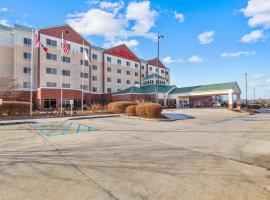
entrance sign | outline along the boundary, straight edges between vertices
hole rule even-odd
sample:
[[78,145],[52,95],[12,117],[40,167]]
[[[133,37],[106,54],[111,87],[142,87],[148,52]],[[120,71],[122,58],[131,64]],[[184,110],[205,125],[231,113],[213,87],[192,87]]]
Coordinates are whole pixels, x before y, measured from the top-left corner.
[[74,104],[74,100],[70,100],[70,105],[73,105]]

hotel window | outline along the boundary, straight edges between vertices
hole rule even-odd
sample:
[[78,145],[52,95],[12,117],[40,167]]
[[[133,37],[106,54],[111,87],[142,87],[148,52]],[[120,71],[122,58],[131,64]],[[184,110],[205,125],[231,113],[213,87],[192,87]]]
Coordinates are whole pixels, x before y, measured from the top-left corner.
[[31,86],[30,82],[23,82],[23,88],[25,89],[30,88],[30,84]]
[[81,78],[88,78],[88,73],[85,73],[81,72],[80,75]]
[[62,59],[63,62],[66,63],[70,63],[71,62],[71,58],[69,57],[63,56]]
[[107,62],[111,62],[111,57],[107,57]]
[[137,81],[135,81],[135,84],[139,84],[139,82]]
[[158,73],[159,72],[157,67],[156,72]]
[[144,74],[142,74],[141,77],[144,78]]
[[144,66],[141,66],[141,69],[144,69]]
[[[89,62],[88,61],[84,61],[84,66],[88,66],[89,64]],[[82,67],[83,63],[83,60],[80,60],[80,64]]]
[[57,86],[56,82],[46,82],[46,87],[56,87]]
[[65,76],[70,76],[71,75],[70,70],[62,70],[62,75]]
[[29,67],[23,67],[23,73],[29,75],[31,74],[31,68]]
[[48,53],[46,55],[46,59],[48,60],[52,60],[56,61],[57,59],[57,55]]
[[135,68],[138,68],[138,64],[136,62],[135,64]]
[[138,76],[138,72],[135,72],[135,76]]
[[150,67],[149,70],[152,71],[152,67]]
[[23,54],[23,58],[26,60],[31,60],[31,53],[24,52]]
[[56,99],[44,99],[43,104],[43,108],[46,109],[52,109],[56,108]]
[[71,88],[71,85],[67,83],[63,83],[62,86],[64,88]]
[[55,68],[46,68],[46,73],[49,74],[57,74],[57,69]]
[[92,54],[92,59],[97,60],[97,54]]
[[130,80],[127,80],[127,84],[130,84]]
[[121,65],[121,60],[119,59],[117,59],[117,64]]
[[111,93],[112,92],[111,88],[107,88],[107,93]]
[[168,71],[166,71],[165,74],[168,75]]
[[162,71],[160,72],[164,74],[164,70],[160,70]]
[[86,91],[87,89],[88,91],[89,86],[87,85],[80,85],[80,88]]
[[95,81],[97,81],[97,76],[92,76],[92,80]]
[[107,67],[107,72],[111,72],[111,67]]
[[95,65],[93,65],[92,68],[93,70],[97,70],[97,66]]
[[126,63],[127,66],[130,66],[130,62],[128,60]]
[[120,84],[121,83],[121,79],[117,79],[117,83]]
[[24,38],[23,41],[24,45],[27,46],[31,46],[32,42],[32,40],[28,38]]
[[118,69],[117,72],[119,74],[121,74],[121,69]]
[[111,82],[111,78],[109,76],[107,79],[107,82]]
[[53,47],[57,47],[57,41],[49,39],[46,39],[46,45]]
[[[80,52],[83,53],[83,47],[80,47]],[[88,56],[88,50],[89,49],[85,48],[85,51]]]
[[93,87],[92,90],[93,92],[97,92],[97,88],[95,87]]
[[127,71],[127,75],[130,75],[130,71]]

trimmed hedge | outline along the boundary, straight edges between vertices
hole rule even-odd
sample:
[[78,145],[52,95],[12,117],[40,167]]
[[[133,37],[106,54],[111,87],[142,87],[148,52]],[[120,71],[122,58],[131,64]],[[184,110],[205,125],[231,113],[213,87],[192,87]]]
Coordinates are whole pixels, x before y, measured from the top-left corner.
[[160,104],[154,103],[143,103],[139,104],[136,108],[136,113],[139,117],[150,118],[159,118],[161,117],[162,107]]
[[28,114],[30,109],[30,103],[26,102],[12,101],[3,101],[3,103],[0,107],[0,113],[1,115],[5,114],[10,115],[14,115],[18,114],[19,115],[24,114]]
[[137,116],[136,111],[136,109],[137,105],[130,105],[132,106],[128,106],[126,109],[126,112],[127,116]]
[[136,103],[132,102],[113,102],[109,104],[108,105],[108,110],[115,113],[126,113],[126,109],[127,107],[132,105],[136,105]]

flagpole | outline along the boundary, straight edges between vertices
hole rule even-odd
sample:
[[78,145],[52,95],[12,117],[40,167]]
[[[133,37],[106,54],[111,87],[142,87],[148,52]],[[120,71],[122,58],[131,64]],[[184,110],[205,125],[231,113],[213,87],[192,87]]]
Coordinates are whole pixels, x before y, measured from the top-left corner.
[[34,58],[34,44],[33,46],[34,40],[34,29],[32,29],[32,33],[31,46],[31,61],[30,76],[30,115],[32,118],[33,104],[32,106],[33,102],[33,93],[32,95],[33,89],[33,66],[34,60],[33,62]]
[[[81,93],[82,97],[81,95],[81,109],[83,113],[83,105],[84,95],[83,84],[84,84],[83,80],[84,76],[82,77],[81,78],[81,85],[82,83]],[[85,59],[84,58],[84,53],[85,49],[84,48],[85,48],[84,41],[83,39],[83,48],[82,56],[83,64],[82,62],[83,66],[82,64],[81,71],[81,72],[83,76],[83,71]]]
[[63,32],[62,30],[62,35],[61,50],[61,59],[60,57],[61,61],[60,74],[61,87],[60,102],[60,113],[62,117],[63,114],[63,87],[62,89],[63,83],[62,69],[63,67],[63,47],[64,39]]

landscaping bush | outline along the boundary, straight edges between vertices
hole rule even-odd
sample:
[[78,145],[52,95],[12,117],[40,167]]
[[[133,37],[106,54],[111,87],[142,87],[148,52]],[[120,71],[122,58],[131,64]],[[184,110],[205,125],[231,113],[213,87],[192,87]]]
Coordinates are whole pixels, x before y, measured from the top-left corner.
[[30,105],[30,103],[26,102],[10,101],[3,101],[3,103],[0,107],[0,113],[1,115],[5,114],[12,115],[16,115],[16,114],[20,115],[29,113]]
[[126,109],[127,107],[132,105],[136,105],[136,103],[132,102],[113,102],[109,104],[108,105],[108,110],[115,113],[126,113]]
[[136,113],[139,117],[152,118],[159,118],[161,117],[162,107],[160,104],[154,103],[143,103],[139,104],[136,108]]
[[137,116],[136,111],[136,109],[137,105],[130,105],[132,106],[128,106],[126,109],[126,112],[127,116]]
[[90,106],[90,110],[94,111],[98,111],[103,110],[103,106],[100,104],[91,104]]

